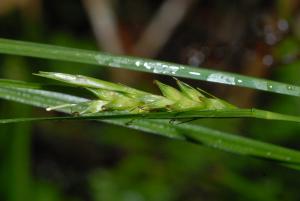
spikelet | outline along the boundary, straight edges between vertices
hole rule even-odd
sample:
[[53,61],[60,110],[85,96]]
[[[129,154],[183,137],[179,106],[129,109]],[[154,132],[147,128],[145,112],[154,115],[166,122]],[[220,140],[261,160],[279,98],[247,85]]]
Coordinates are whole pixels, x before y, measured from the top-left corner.
[[106,111],[126,111],[132,113],[143,113],[155,111],[171,111],[169,112],[184,111],[211,110],[229,109],[237,108],[225,101],[215,97],[200,89],[196,89],[185,83],[177,79],[175,79],[180,90],[155,80],[155,83],[159,88],[163,95],[156,95],[129,87],[124,85],[109,82],[81,75],[74,75],[62,73],[50,72],[41,72],[35,75],[60,81],[75,86],[84,88],[93,93],[98,99],[96,100],[88,101],[84,103],[60,105],[46,109],[49,111],[69,107],[80,106],[79,114],[91,114]]

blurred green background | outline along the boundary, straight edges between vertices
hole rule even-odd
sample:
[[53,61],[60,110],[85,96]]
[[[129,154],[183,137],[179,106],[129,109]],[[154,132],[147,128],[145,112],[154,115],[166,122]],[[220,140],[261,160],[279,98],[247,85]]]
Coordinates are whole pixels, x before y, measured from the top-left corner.
[[[273,162],[230,154],[209,148],[189,144],[110,125],[92,122],[43,122],[34,124],[22,123],[0,127],[0,200],[15,201],[33,200],[40,201],[168,201],[227,200],[300,200],[300,172],[283,167]],[[0,0],[0,37],[95,50],[119,54],[139,56],[228,71],[300,85],[299,51],[300,47],[300,2],[296,0],[168,0],[162,1],[154,0]],[[152,79],[159,79],[172,84],[172,78],[116,69],[106,69],[75,63],[0,55],[0,70],[1,78],[46,82],[31,75],[40,70],[83,74],[123,83],[142,89],[157,92],[152,83]],[[300,150],[300,126],[292,123],[270,122],[246,119],[248,120],[200,120],[201,124],[220,129],[237,133],[244,136]],[[195,86],[200,86],[214,94],[242,107],[257,107],[290,114],[300,115],[300,102],[298,98],[260,92],[252,90],[186,80]],[[47,113],[43,110],[5,101],[0,101],[0,117],[20,117]]]

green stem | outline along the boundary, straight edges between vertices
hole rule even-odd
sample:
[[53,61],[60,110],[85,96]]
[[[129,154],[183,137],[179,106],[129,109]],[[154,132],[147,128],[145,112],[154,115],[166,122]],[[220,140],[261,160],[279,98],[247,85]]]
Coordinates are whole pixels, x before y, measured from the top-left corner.
[[[287,121],[300,123],[300,117],[271,112],[257,109],[234,109],[232,110],[209,110],[197,111],[175,112],[160,112],[142,113],[138,113],[134,114],[125,112],[101,112],[99,113],[80,116],[51,117],[25,118],[0,119],[0,124],[16,123],[23,122],[39,121],[52,120],[56,121],[61,120],[101,120],[124,119],[165,119],[184,120],[189,119],[212,118],[256,118],[270,120]],[[0,88],[0,93],[2,90]]]

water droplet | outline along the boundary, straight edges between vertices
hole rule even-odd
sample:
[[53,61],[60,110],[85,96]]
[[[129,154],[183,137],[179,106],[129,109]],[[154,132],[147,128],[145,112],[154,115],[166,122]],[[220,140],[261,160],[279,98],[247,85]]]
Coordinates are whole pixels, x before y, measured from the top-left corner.
[[287,86],[288,91],[289,90],[293,90],[293,87],[291,86]]
[[267,154],[267,156],[271,156],[272,153],[271,152],[267,152],[266,156]]
[[243,81],[240,79],[237,80],[238,83],[242,83]]
[[235,85],[236,84],[235,81],[235,77],[220,73],[212,73],[214,74],[210,74],[207,79],[207,81],[211,81],[214,82],[227,84],[231,85]]
[[144,67],[150,70],[151,69],[150,64],[149,66],[147,62],[145,62],[144,65]]
[[198,72],[189,72],[189,74],[194,75],[198,75],[198,76],[202,74]]
[[154,62],[146,62],[143,64],[146,69],[150,70],[154,73],[171,74],[175,75],[176,73],[179,69],[179,67],[178,66],[170,65],[162,63]]
[[272,85],[268,85],[268,88],[271,89],[274,87]]
[[135,65],[139,67],[141,64],[141,62],[140,61],[136,61],[135,64]]

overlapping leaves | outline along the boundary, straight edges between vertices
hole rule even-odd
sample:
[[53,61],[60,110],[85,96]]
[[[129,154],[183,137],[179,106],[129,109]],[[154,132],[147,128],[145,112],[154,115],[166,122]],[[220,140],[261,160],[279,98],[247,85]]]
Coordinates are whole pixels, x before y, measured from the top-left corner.
[[[192,125],[187,123],[181,124],[171,124],[168,119],[181,119],[207,117],[251,117],[267,119],[294,121],[299,122],[299,118],[292,116],[254,109],[241,109],[233,107],[231,108],[212,108],[208,110],[184,111],[171,111],[139,113],[123,113],[119,111],[111,111],[93,114],[86,114],[82,116],[51,117],[39,118],[26,118],[2,119],[0,123],[7,123],[27,121],[52,120],[66,119],[73,120],[98,120],[131,128],[176,139],[189,141],[195,143],[232,152],[237,154],[241,154],[269,159],[277,161],[287,166],[299,169],[300,157],[300,152],[270,144],[248,139],[234,135],[197,125]],[[169,75],[225,84],[247,87],[282,94],[286,94],[296,96],[300,96],[300,87],[288,84],[230,73],[200,68],[193,68],[189,66],[140,58],[110,55],[98,52],[33,43],[4,39],[0,39],[0,52],[2,53],[76,62],[128,69],[153,73]],[[83,105],[91,101],[83,98],[62,93],[55,92],[42,89],[41,85],[9,80],[0,80],[0,98],[21,103],[44,108],[54,107],[66,104],[75,104],[80,111]],[[67,113],[73,113],[69,108],[62,107],[57,110]],[[216,98],[209,97],[213,100],[221,100]],[[193,99],[193,95],[188,98]]]
[[[127,127],[159,135],[166,137],[179,140],[183,140],[198,144],[215,148],[239,154],[252,156],[274,160],[293,168],[299,168],[300,158],[300,152],[293,150],[249,139],[235,135],[197,125],[185,124],[172,124],[167,120],[143,119],[137,119],[129,124],[127,123],[133,119],[129,118],[123,118],[117,119],[102,120],[100,121]],[[61,104],[68,104],[84,102],[88,100],[83,98],[66,94],[44,90],[43,90],[41,85],[23,83],[21,88],[18,82],[4,80],[0,80],[0,98],[21,103],[44,108]],[[61,111],[66,113],[70,112],[69,109],[62,108]],[[79,117],[70,117],[68,118],[76,120]],[[94,120],[94,117],[86,118],[88,120]],[[19,119],[14,119],[16,123]],[[20,118],[20,122],[24,119]]]

